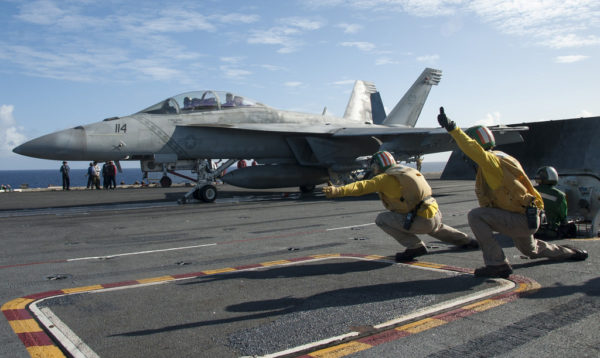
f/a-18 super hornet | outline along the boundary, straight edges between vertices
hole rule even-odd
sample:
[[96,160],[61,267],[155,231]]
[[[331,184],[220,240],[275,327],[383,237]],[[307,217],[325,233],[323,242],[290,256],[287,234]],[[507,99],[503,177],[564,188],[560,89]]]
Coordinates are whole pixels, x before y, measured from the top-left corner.
[[[166,174],[181,170],[191,170],[197,174],[196,185],[181,201],[191,197],[208,202],[214,201],[217,195],[214,180],[222,176],[222,181],[236,186],[259,189],[298,186],[304,192],[312,191],[316,185],[330,181],[339,183],[351,180],[353,172],[365,167],[363,158],[379,150],[391,151],[400,161],[424,154],[451,150],[455,148],[446,131],[440,128],[414,128],[432,86],[439,84],[442,71],[426,68],[390,113],[386,115],[380,96],[373,84],[365,81],[356,81],[343,118],[327,115],[325,109],[321,115],[279,110],[230,92],[208,90],[184,93],[171,97],[129,116],[108,118],[103,121],[56,132],[29,141],[15,148],[15,153],[38,158],[60,160],[103,161],[140,160],[142,171],[162,171],[165,175],[160,183],[169,185],[170,180]],[[238,159],[255,159],[260,165],[244,167],[223,175],[224,171]],[[508,136],[498,136],[497,140],[519,141],[519,132],[507,132]],[[208,158],[231,158],[217,168],[212,168]]]

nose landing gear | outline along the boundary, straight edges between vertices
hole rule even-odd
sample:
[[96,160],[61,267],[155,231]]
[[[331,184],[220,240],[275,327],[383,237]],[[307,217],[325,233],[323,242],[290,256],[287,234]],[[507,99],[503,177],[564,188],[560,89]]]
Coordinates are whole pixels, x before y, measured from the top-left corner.
[[190,197],[205,202],[210,203],[215,201],[218,195],[217,189],[214,185],[216,178],[220,177],[227,168],[232,164],[238,160],[236,159],[230,159],[214,170],[211,167],[211,160],[204,160],[200,161],[197,171],[198,172],[198,176],[195,187],[178,200],[178,203],[183,204],[187,202]]

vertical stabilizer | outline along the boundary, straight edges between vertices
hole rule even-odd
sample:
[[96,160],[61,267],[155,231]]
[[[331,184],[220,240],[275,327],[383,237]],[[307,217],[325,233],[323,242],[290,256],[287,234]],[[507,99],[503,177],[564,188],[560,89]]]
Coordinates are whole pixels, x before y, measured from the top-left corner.
[[432,86],[440,83],[442,71],[430,68],[426,68],[415,82],[385,119],[383,124],[388,125],[402,125],[414,127],[418,119]]
[[364,122],[373,123],[372,109],[371,104],[371,94],[376,93],[377,91],[375,85],[370,82],[360,80],[356,80],[351,96],[345,111],[344,118],[346,119],[364,123]]
[[374,124],[382,124],[386,117],[385,109],[379,92],[375,92],[370,95],[372,115],[372,119]]

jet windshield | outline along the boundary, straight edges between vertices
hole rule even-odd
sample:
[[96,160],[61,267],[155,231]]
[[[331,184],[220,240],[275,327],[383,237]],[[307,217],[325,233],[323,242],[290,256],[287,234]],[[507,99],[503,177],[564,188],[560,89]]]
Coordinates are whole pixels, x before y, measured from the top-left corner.
[[202,111],[224,110],[242,107],[254,107],[263,105],[245,97],[236,95],[230,92],[222,91],[215,91],[208,90],[204,91],[197,91],[184,93],[167,99],[143,110],[137,113],[160,114],[178,114]]

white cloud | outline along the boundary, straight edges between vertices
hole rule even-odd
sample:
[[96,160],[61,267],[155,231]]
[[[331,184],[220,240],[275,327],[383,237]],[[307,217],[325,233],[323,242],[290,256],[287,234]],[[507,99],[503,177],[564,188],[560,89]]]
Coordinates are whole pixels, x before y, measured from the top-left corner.
[[298,81],[288,81],[290,82],[285,82],[284,85],[288,87],[299,87],[303,85],[303,83]]
[[388,65],[399,64],[399,61],[391,59],[392,58],[386,57],[380,57],[382,58],[378,58],[375,63],[377,66],[384,65]]
[[21,132],[24,128],[18,127],[13,115],[14,106],[10,105],[0,105],[0,156],[4,157],[12,153],[13,148],[25,142],[26,138]]
[[472,11],[484,21],[490,23],[503,33],[517,36],[530,38],[537,44],[554,48],[596,45],[600,42],[597,36],[586,36],[585,32],[594,31],[598,24],[597,18],[600,14],[600,2],[593,0],[573,0],[569,1],[557,0],[517,0],[513,1],[493,0],[478,0],[467,3],[465,8]]
[[226,77],[232,79],[241,79],[248,76],[252,74],[252,72],[247,70],[234,67],[230,66],[220,66],[221,73]]
[[473,0],[305,0],[304,4],[312,8],[327,7],[337,7],[352,8],[356,10],[378,12],[397,12],[419,17],[447,17],[450,21],[442,25],[441,29],[443,34],[449,36],[462,28],[462,24],[457,17],[461,14],[473,14],[484,22],[488,23],[502,33],[525,38],[531,43],[553,48],[559,48],[579,46],[594,46],[600,43],[598,36],[594,35],[597,31],[600,15],[600,2],[596,0]]
[[594,115],[593,113],[584,109],[585,110],[581,110],[581,111],[577,117],[593,117]]
[[276,52],[285,54],[295,52],[304,44],[299,38],[307,31],[312,31],[320,29],[322,26],[322,22],[303,18],[293,17],[291,18],[285,18],[278,21],[283,26],[277,26],[264,30],[251,30],[247,39],[247,43],[252,44],[277,45],[281,47]]
[[435,54],[433,55],[429,55],[419,56],[415,59],[419,62],[434,63],[439,60],[439,55]]
[[231,64],[235,64],[240,63],[243,59],[243,57],[237,56],[232,56],[228,57],[222,57],[219,59],[223,62]]
[[286,70],[286,68],[281,66],[266,64],[262,64],[264,65],[260,65],[260,67],[270,71],[282,71]]
[[494,112],[486,114],[485,118],[479,120],[474,123],[474,125],[492,126],[495,125],[501,124],[501,114],[498,112]]
[[557,49],[579,47],[591,46],[600,44],[600,37],[593,35],[582,37],[575,34],[567,34],[565,35],[557,35],[544,41],[543,44],[549,47]]
[[304,18],[294,17],[284,18],[279,20],[279,23],[285,24],[287,26],[298,28],[304,30],[316,30],[322,27],[322,23],[319,21]]
[[216,16],[217,19],[221,22],[229,24],[240,23],[246,24],[258,22],[260,19],[259,15],[249,14],[231,13],[226,15]]
[[333,82],[332,84],[336,86],[341,86],[352,85],[354,84],[356,80],[352,80],[351,79],[347,80],[342,80]]
[[353,34],[358,32],[363,29],[363,26],[358,24],[351,24],[345,23],[341,23],[335,26],[342,29],[344,33]]
[[368,42],[343,42],[339,45],[346,47],[354,47],[362,51],[368,52],[374,50],[376,46],[372,43]]
[[573,63],[582,61],[588,58],[589,58],[589,56],[581,55],[568,55],[566,56],[558,56],[555,58],[555,62],[558,63]]

